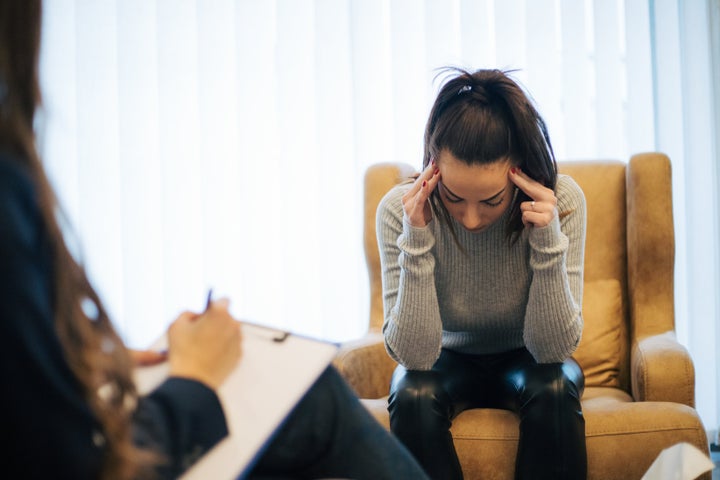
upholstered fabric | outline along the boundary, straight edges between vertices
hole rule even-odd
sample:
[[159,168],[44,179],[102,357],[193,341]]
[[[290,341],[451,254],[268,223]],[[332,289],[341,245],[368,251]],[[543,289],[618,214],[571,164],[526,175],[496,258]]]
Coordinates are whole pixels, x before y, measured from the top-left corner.
[[584,284],[583,304],[583,331],[580,343],[573,356],[581,366],[585,374],[585,386],[620,387],[619,375],[623,362],[620,345],[625,322],[624,321],[621,288],[619,283],[616,279],[588,281]]
[[[560,163],[560,171],[574,177],[585,193],[588,217],[584,285],[583,312],[585,327],[580,345],[574,356],[584,368],[587,378],[582,402],[585,419],[588,454],[588,479],[638,480],[662,450],[678,442],[689,442],[707,453],[708,447],[705,430],[694,408],[694,371],[691,357],[674,337],[673,288],[674,237],[673,232],[670,161],[663,154],[649,153],[634,156],[629,163],[614,161]],[[380,272],[374,219],[377,203],[392,186],[413,174],[409,165],[385,163],[369,167],[365,180],[365,245],[371,289],[371,304],[368,336],[343,345],[334,363],[363,400],[364,404],[381,423],[388,427],[387,398],[391,374],[396,365],[387,354],[379,330],[383,320]],[[492,409],[475,409],[461,413],[453,422],[452,433],[466,479],[513,479],[519,420],[512,412]]]

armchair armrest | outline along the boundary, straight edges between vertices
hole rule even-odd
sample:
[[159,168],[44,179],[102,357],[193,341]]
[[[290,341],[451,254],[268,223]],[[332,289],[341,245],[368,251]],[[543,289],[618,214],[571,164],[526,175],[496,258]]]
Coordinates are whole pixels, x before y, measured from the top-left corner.
[[378,333],[371,333],[361,338],[348,342],[342,345],[333,361],[334,365],[360,398],[374,399],[388,396],[391,377],[396,364],[386,351],[382,334]]
[[631,357],[631,372],[632,394],[635,401],[665,401],[679,403],[694,408],[694,367],[689,353],[676,339],[673,332],[668,332],[663,334],[649,336],[638,340],[633,346]]

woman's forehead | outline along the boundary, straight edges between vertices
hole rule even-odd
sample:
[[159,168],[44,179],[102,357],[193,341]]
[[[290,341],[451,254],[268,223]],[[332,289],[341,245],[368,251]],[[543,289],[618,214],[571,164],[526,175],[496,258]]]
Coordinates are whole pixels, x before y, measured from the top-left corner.
[[483,199],[496,194],[506,187],[509,181],[508,172],[512,163],[506,159],[487,164],[470,165],[454,157],[450,152],[443,151],[437,160],[437,164],[441,174],[441,181],[451,192],[457,196],[470,199],[476,197]]

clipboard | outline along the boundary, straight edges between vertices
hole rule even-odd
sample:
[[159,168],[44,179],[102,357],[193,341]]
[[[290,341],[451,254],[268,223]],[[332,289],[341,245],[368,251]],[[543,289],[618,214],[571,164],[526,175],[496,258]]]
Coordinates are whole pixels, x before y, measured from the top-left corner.
[[[302,397],[331,362],[338,349],[338,344],[296,335],[289,332],[265,327],[253,323],[242,321],[242,356],[235,370],[230,374],[218,393],[226,418],[229,434],[188,469],[181,478],[185,480],[228,479],[244,478],[262,454],[275,432]],[[158,365],[137,368],[134,373],[139,394],[146,394],[159,385],[168,375],[169,366],[167,362]],[[167,338],[164,336],[153,345],[154,350],[167,348]]]

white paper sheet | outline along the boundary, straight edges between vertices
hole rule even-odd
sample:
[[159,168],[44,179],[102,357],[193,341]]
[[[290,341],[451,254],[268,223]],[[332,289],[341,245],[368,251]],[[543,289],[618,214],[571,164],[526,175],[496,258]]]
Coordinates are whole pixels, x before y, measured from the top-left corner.
[[[186,480],[233,479],[247,472],[269,438],[304,394],[329,364],[337,350],[337,345],[293,335],[281,331],[244,323],[242,330],[243,334],[242,357],[237,367],[218,392],[227,420],[229,435],[193,465],[182,478]],[[141,393],[149,392],[167,377],[168,367],[167,363],[159,365],[136,369],[136,382]],[[157,349],[164,349],[167,341],[164,337],[152,346]]]
[[702,474],[713,469],[714,465],[707,455],[694,446],[688,443],[679,443],[662,451],[650,467],[641,480],[693,480]]

